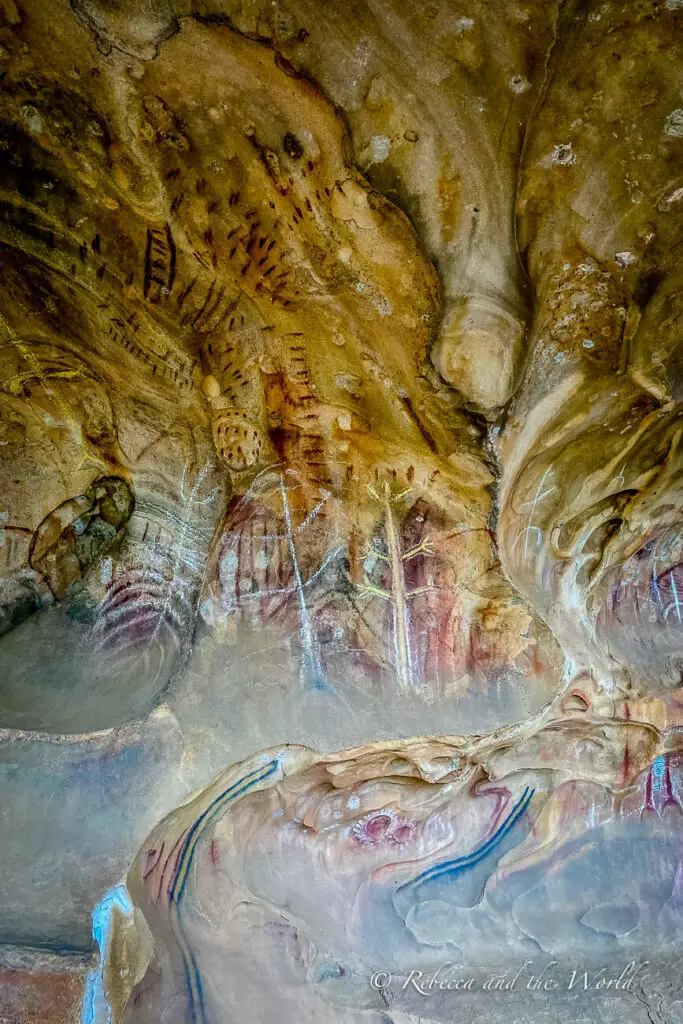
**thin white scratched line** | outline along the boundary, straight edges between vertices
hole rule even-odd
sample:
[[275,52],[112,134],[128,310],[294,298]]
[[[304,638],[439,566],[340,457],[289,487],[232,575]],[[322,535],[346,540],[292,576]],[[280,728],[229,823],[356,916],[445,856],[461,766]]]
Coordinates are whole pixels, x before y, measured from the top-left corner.
[[553,467],[549,466],[543,476],[538,486],[535,498],[533,500],[528,522],[524,548],[524,557],[528,558],[528,542],[529,532],[531,528],[536,506],[538,502],[541,498],[546,496],[555,489],[553,487],[542,495],[541,493],[547,477],[552,471]]

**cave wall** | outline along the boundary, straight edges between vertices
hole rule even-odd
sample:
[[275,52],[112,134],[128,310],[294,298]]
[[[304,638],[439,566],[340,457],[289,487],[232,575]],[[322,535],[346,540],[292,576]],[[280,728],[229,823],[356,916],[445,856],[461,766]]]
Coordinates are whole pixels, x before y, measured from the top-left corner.
[[[9,1020],[34,1021],[37,990],[57,1021],[79,1018],[67,996],[90,968],[87,1024],[301,1020],[328,1022],[416,1022],[420,1004],[370,981],[379,968],[397,977],[445,963],[606,962],[657,959],[662,975],[586,1008],[558,995],[556,1005],[462,1001],[462,1013],[509,1020],[648,1019],[654,991],[683,1020],[668,968],[680,947],[681,509],[683,78],[680,1],[351,0],[343,5],[313,0],[1,0],[0,19],[0,765],[3,786],[0,920]],[[130,911],[101,900],[127,877]],[[452,1004],[429,1000],[429,1020],[451,1020]],[[109,907],[106,940],[91,919],[97,905]]]

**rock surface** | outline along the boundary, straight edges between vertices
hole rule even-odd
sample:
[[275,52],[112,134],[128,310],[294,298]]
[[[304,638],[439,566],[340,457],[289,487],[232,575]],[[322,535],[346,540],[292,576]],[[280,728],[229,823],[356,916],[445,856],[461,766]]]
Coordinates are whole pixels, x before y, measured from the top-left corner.
[[[460,1004],[466,1019],[550,1021],[683,1019],[670,969],[680,945],[682,511],[683,6],[676,0],[427,0],[276,0],[0,0],[0,773],[4,777],[0,858],[0,944],[84,957],[93,949],[91,910],[127,874],[135,915],[113,914],[98,1013],[124,1022],[378,1021],[452,1020],[453,1004],[370,982],[373,971],[432,973],[448,960],[480,972],[553,957],[565,969],[650,959],[650,977],[586,1005],[566,988],[486,1003],[481,989]],[[23,985],[53,992],[55,1022],[73,985],[29,968]],[[12,994],[15,976],[0,981],[9,1020],[41,1020]]]

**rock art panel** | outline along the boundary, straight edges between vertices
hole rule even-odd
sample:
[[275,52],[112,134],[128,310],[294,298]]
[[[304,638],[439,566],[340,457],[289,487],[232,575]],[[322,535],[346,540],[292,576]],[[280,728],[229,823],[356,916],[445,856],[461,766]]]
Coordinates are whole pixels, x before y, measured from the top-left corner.
[[0,847],[0,1011],[19,1021],[81,1019],[81,1024],[265,1024],[283,1021],[395,1024],[480,1020],[572,1024],[675,1020],[680,1013],[681,663],[681,233],[683,226],[682,8],[678,1],[353,0],[336,6],[313,0],[3,0],[0,14],[0,769],[5,780]]

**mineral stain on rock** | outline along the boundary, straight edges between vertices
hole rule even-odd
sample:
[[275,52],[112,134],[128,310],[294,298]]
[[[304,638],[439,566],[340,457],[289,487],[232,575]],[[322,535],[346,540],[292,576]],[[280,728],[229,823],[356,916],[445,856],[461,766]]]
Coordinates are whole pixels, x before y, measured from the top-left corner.
[[[683,591],[682,449],[683,199],[680,3],[463,2],[192,0],[4,0],[0,12],[0,778],[4,796],[0,863],[0,1015],[22,1023],[79,1019],[98,1024],[267,1024],[271,1022],[452,1021],[447,989],[428,1000],[397,979],[433,973],[457,951],[467,978],[485,963],[506,972],[539,955],[591,978],[649,959],[662,1018],[676,1014],[673,964],[680,960],[681,706]],[[458,993],[462,1019],[563,1024],[596,1016],[588,989],[542,1005],[525,991]],[[604,1022],[648,1020],[648,981],[638,1002],[616,990],[600,1009]]]

